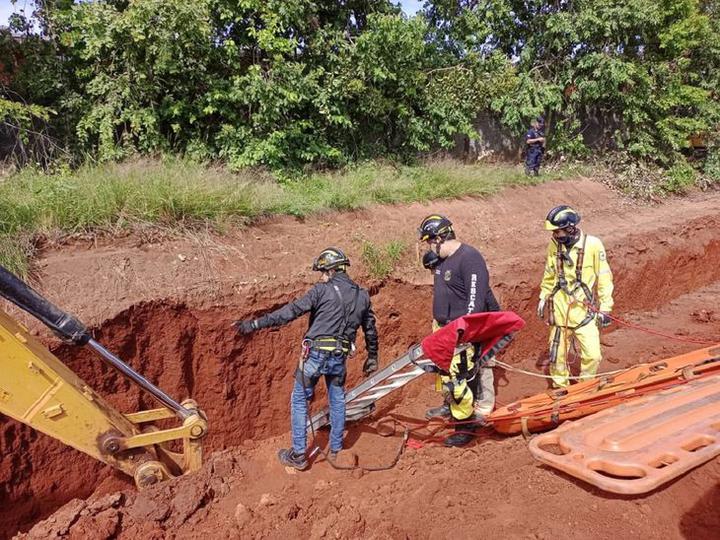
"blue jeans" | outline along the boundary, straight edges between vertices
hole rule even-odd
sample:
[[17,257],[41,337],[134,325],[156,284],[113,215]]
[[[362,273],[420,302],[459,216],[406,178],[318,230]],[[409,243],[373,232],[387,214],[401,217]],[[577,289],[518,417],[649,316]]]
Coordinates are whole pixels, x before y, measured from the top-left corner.
[[304,384],[299,378],[299,370],[296,376],[291,397],[291,420],[293,449],[296,454],[305,454],[307,429],[308,401],[314,396],[314,389],[321,376],[324,374],[328,393],[330,425],[330,451],[338,451],[342,450],[343,435],[345,423],[345,396],[344,383],[346,374],[345,355],[337,355],[331,352],[321,351],[312,349],[303,365]]

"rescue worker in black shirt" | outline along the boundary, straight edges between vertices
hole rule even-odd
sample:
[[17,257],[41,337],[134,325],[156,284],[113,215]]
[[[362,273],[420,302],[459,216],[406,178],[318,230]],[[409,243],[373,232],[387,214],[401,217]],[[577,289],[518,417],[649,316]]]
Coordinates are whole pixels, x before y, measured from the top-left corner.
[[247,334],[259,329],[284,325],[306,313],[310,312],[309,325],[303,341],[303,350],[296,374],[291,399],[292,448],[279,450],[278,457],[282,464],[301,470],[306,469],[309,464],[306,456],[308,403],[314,395],[314,389],[322,374],[325,378],[328,393],[330,424],[330,459],[336,459],[337,453],[342,449],[345,420],[345,398],[346,360],[353,350],[358,327],[363,328],[368,356],[362,369],[366,376],[378,370],[378,339],[375,319],[368,292],[356,284],[345,272],[351,262],[340,249],[331,247],[322,251],[313,263],[313,270],[322,272],[322,281],[314,286],[302,297],[273,312],[254,320],[237,321],[233,324],[240,333]]
[[[500,307],[489,285],[489,276],[485,260],[478,250],[457,240],[450,220],[445,216],[434,214],[425,218],[418,229],[419,241],[427,243],[430,249],[423,257],[423,265],[434,273],[433,301],[433,326],[435,330],[466,314],[494,311],[500,311]],[[440,375],[438,384],[446,397],[446,404],[427,411],[426,417],[451,417],[454,421],[482,420],[493,411],[495,399],[493,367],[477,365],[476,361],[481,351],[479,347],[473,347],[453,357],[449,373]],[[446,439],[445,444],[449,446],[462,446],[471,441],[473,436],[470,432],[475,430],[477,423],[468,422],[463,424],[456,424],[456,433]]]

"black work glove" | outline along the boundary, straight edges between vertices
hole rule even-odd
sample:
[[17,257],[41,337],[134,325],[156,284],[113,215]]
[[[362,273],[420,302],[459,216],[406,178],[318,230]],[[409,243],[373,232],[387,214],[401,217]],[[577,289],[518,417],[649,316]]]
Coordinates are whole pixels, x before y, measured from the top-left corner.
[[369,376],[373,373],[378,370],[378,359],[375,357],[368,357],[363,365],[363,372],[365,376]]
[[598,322],[602,328],[606,328],[611,325],[612,321],[608,313],[602,312],[598,312],[597,317]]
[[259,329],[258,325],[257,320],[242,320],[238,321],[235,321],[232,325],[238,333],[244,334],[248,334],[254,331]]

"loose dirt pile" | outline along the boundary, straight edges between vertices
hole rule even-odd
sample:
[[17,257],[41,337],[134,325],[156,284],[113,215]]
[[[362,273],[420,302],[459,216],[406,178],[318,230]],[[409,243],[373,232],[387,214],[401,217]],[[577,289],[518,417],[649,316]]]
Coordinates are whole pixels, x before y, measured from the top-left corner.
[[[720,465],[717,460],[642,498],[609,495],[535,463],[521,438],[502,438],[486,432],[469,449],[451,450],[433,445],[407,450],[394,470],[364,475],[334,470],[320,458],[308,472],[290,475],[276,463],[275,448],[288,445],[289,397],[298,346],[306,321],[298,321],[285,328],[237,338],[229,329],[233,319],[256,316],[273,309],[305,290],[315,277],[307,268],[316,251],[334,243],[349,250],[354,275],[371,287],[381,335],[381,364],[388,363],[427,333],[430,320],[431,277],[419,269],[411,249],[390,280],[370,283],[359,260],[362,239],[379,244],[397,239],[412,245],[416,223],[433,210],[452,217],[461,240],[478,246],[488,259],[493,285],[503,307],[520,313],[529,323],[502,360],[532,370],[545,353],[546,329],[533,315],[548,237],[540,227],[546,210],[558,203],[573,204],[583,213],[583,229],[604,239],[616,281],[616,316],[663,332],[720,341],[720,194],[708,194],[652,207],[634,206],[593,181],[579,181],[510,190],[488,201],[462,200],[431,205],[380,207],[360,212],[322,216],[301,222],[286,218],[240,232],[236,238],[222,240],[208,236],[150,244],[127,239],[118,245],[74,246],[47,255],[42,262],[41,288],[53,301],[96,326],[96,338],[175,398],[193,397],[209,415],[211,431],[204,443],[209,456],[202,472],[137,493],[129,480],[95,461],[17,423],[0,418],[0,536],[10,536],[63,507],[32,530],[31,537],[121,538],[144,537],[321,537],[416,538],[481,536],[607,538],[628,534],[668,538],[711,538],[718,527]],[[350,462],[354,453],[366,465],[388,464],[397,449],[400,433],[384,439],[373,430],[373,422],[391,412],[420,420],[426,407],[439,401],[423,378],[382,402],[371,420],[349,428],[343,459]],[[50,341],[53,351],[123,413],[156,405],[89,352]],[[686,352],[698,346],[664,339],[616,326],[603,336],[606,370]],[[503,404],[544,389],[547,382],[497,369],[498,401]],[[359,382],[363,348],[350,367],[349,386]]]

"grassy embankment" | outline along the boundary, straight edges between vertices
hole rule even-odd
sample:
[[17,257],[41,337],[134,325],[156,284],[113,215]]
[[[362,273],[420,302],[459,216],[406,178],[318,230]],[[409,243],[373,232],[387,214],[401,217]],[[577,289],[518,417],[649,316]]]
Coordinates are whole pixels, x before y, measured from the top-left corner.
[[468,196],[488,196],[507,186],[523,185],[576,176],[579,169],[567,168],[545,174],[539,178],[527,178],[520,167],[460,164],[453,162],[436,162],[413,166],[395,166],[370,163],[356,166],[340,172],[317,174],[294,180],[282,182],[257,172],[234,173],[184,161],[140,162],[86,167],[72,173],[48,175],[27,169],[0,181],[0,264],[22,276],[27,276],[35,248],[42,239],[60,240],[74,234],[117,234],[136,227],[161,227],[181,230],[209,226],[221,232],[228,227],[246,224],[260,216],[283,214],[302,216],[332,210],[351,210],[375,204],[402,203]]

